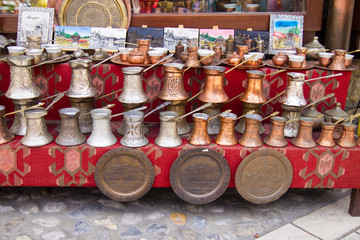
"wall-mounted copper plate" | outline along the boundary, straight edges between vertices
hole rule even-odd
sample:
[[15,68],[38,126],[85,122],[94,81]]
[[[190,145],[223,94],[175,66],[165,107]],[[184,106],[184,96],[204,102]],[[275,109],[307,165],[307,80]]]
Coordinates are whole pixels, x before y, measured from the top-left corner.
[[263,150],[259,150],[249,155],[242,160],[237,169],[235,177],[235,183],[237,190],[242,197],[248,201],[257,204],[263,204],[274,201],[281,197],[290,187],[293,177],[293,168],[288,158],[280,152],[272,149],[265,149]]
[[175,193],[183,200],[195,204],[205,204],[214,201],[224,193],[228,186],[230,178],[230,168],[225,158],[219,153],[214,150],[205,148],[197,148],[188,151],[180,155],[174,162],[171,168],[170,175],[170,179],[171,185]]
[[125,3],[121,0],[91,0],[93,1],[85,0],[64,0],[61,5],[60,9],[59,16],[60,25],[67,26],[101,27],[106,27],[110,26],[114,28],[128,28],[130,23],[131,15],[131,9],[130,4],[128,0],[125,1]]
[[125,202],[137,200],[146,194],[151,188],[154,182],[155,174],[153,166],[151,162],[143,152],[139,150],[127,148],[117,148],[119,149],[114,149],[107,152],[100,158],[96,165],[94,177],[97,186],[102,193],[113,200]]

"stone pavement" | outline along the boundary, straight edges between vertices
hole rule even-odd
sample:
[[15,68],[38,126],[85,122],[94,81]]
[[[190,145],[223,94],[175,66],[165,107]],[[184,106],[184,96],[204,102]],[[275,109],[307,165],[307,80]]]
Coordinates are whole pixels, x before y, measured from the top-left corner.
[[104,240],[108,239],[175,240],[214,240],[253,239],[257,238],[261,240],[304,239],[340,239],[349,240],[360,239],[360,218],[352,217],[347,213],[349,202],[350,189],[329,190],[321,189],[290,189],[283,197],[276,201],[265,205],[257,205],[247,202],[241,198],[235,189],[228,189],[222,197],[212,203],[204,205],[195,205],[184,202],[174,194],[171,189],[154,188],[144,197],[139,200],[128,203],[122,203],[111,200],[99,192],[97,188],[28,188],[2,187],[0,191],[0,240],[11,239],[17,240],[40,239],[48,240],[67,239],[89,240],[94,239]]

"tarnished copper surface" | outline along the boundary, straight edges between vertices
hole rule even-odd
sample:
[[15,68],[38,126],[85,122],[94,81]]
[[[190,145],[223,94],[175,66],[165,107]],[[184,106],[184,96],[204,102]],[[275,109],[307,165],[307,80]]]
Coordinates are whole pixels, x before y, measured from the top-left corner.
[[[259,104],[254,104],[242,102],[242,115],[254,110],[255,112],[253,113],[260,115],[261,113],[261,105]],[[243,134],[245,130],[245,118],[241,118],[239,122],[235,127],[235,131],[239,133]],[[262,134],[266,131],[265,130],[263,126],[261,122],[260,125],[260,134]]]
[[261,115],[255,114],[247,114],[245,117],[245,131],[243,135],[239,140],[239,144],[246,147],[260,147],[264,144],[263,143],[261,139],[259,131],[260,127],[260,123],[262,119]]
[[175,59],[180,59],[181,54],[184,50],[184,46],[181,42],[180,40],[177,45],[175,47]]
[[235,183],[237,190],[242,197],[248,201],[257,204],[265,204],[276,200],[286,193],[290,186],[293,178],[293,168],[288,158],[281,152],[271,149],[263,149],[252,153],[242,160],[237,169],[235,176]]
[[341,108],[341,103],[337,102],[335,104],[335,107],[326,111],[324,115],[325,121],[330,122],[332,118],[338,118],[336,119],[342,118],[346,118],[350,115]]
[[264,143],[267,145],[274,147],[284,147],[288,145],[284,135],[284,131],[286,119],[283,117],[279,117],[275,116],[277,117],[272,117],[271,120],[272,125],[271,128],[269,135],[264,139]]
[[185,100],[189,98],[189,94],[185,91],[183,81],[183,72],[184,64],[174,63],[163,64],[163,69],[165,70],[165,74],[163,86],[161,90],[158,95],[159,98],[166,101],[178,101]]
[[223,103],[230,99],[229,98],[226,94],[224,88],[224,76],[226,68],[225,67],[217,66],[208,66],[204,67],[204,72],[206,76],[205,79],[205,85],[202,92],[199,96],[198,99],[203,102],[210,103]]
[[199,47],[193,45],[189,45],[188,47],[187,45],[187,50],[188,56],[186,60],[185,65],[187,67],[198,67],[202,65],[198,62],[199,60],[197,50],[198,52]]
[[164,112],[160,112],[160,128],[159,133],[155,140],[155,144],[162,147],[170,148],[179,146],[182,144],[182,140],[179,135],[177,129],[177,124],[176,117],[179,115],[175,112],[169,111],[162,111]]
[[235,65],[239,64],[242,60],[242,58],[235,52],[232,53],[232,54],[227,57],[227,63],[232,64],[230,65]]
[[301,112],[301,116],[306,117],[314,118],[315,121],[313,129],[315,130],[321,129],[321,123],[325,121],[324,116],[318,111],[316,109],[315,105],[312,105],[312,106],[305,109]]
[[[215,117],[217,118],[214,118],[209,121],[208,122],[207,127],[207,131],[209,135],[215,135],[219,133],[220,131],[220,129],[221,121],[219,117]],[[218,104],[214,103],[212,105],[204,109],[203,108],[203,112],[209,115],[209,117],[212,117],[221,113],[221,110],[222,104]]]
[[146,64],[149,64],[150,62],[148,53],[150,46],[151,40],[149,39],[137,39],[138,49],[138,50],[144,54],[145,58],[144,62],[142,63]]
[[345,64],[345,57],[346,51],[342,49],[335,49],[334,52],[335,55],[333,56],[332,61],[328,68],[334,70],[344,70],[346,69]]
[[326,122],[322,122],[321,125],[322,128],[320,136],[316,141],[317,144],[321,146],[328,147],[334,147],[336,144],[333,137],[333,133],[335,128],[335,124],[334,123]]
[[175,193],[182,199],[187,202],[194,204],[204,204],[212,202],[221,196],[227,188],[230,178],[230,168],[225,158],[219,153],[214,150],[205,148],[196,148],[181,154],[174,162],[170,171],[170,183]]
[[[13,123],[10,129],[10,132],[16,135],[20,136],[24,136],[26,132],[26,120],[24,112],[23,111],[15,114]],[[24,99],[16,100],[18,99],[13,99],[14,106],[14,110],[16,111],[24,109],[31,106],[34,103],[34,99]]]
[[237,53],[240,57],[241,61],[245,60],[244,59],[244,55],[246,55],[248,50],[248,46],[246,45],[238,45],[237,48]]
[[95,169],[94,178],[97,186],[102,193],[113,200],[124,202],[134,201],[145,195],[151,188],[153,184],[155,176],[154,168],[150,160],[142,151],[128,148],[118,148],[109,151],[102,155],[96,165]]
[[284,105],[293,106],[305,106],[307,103],[304,97],[303,88],[304,83],[305,79],[305,74],[301,73],[292,72],[288,73],[287,72],[288,84],[288,85],[282,101],[280,102],[284,104]]
[[90,111],[93,123],[92,127],[93,125],[92,131],[90,136],[87,140],[87,144],[91,146],[98,147],[108,147],[113,145],[117,143],[117,139],[112,132],[110,123],[112,111],[110,109],[98,108]]
[[220,115],[221,121],[221,125],[219,134],[217,135],[215,139],[215,143],[219,145],[230,146],[236,145],[237,144],[237,140],[235,136],[235,132],[234,129],[236,118],[236,114],[230,113],[223,113]]
[[314,120],[311,118],[304,117],[300,117],[299,120],[299,128],[297,136],[293,139],[291,141],[292,144],[298,147],[303,148],[312,148],[316,146],[316,144],[313,138],[312,132],[313,130]]
[[80,129],[82,133],[90,133],[92,130],[92,119],[90,113],[90,112],[93,108],[93,104],[94,98],[90,97],[91,98],[75,98],[69,97],[69,99],[71,103],[71,107],[80,109],[79,121]]
[[188,143],[194,145],[208,145],[212,142],[207,132],[207,120],[210,116],[204,113],[196,113],[192,115],[194,125],[190,136],[188,139]]
[[306,57],[307,52],[307,48],[305,47],[298,47],[300,48],[296,48],[296,55],[303,56],[304,56],[304,60],[302,65],[301,68],[307,68]]
[[279,67],[283,66],[287,63],[288,59],[286,55],[282,52],[280,52],[280,53],[273,56],[272,61],[273,62],[275,66],[279,66]]
[[342,146],[340,147],[351,148],[356,147],[356,145],[354,133],[357,128],[358,127],[354,124],[348,123],[343,123],[342,126],[343,130],[341,134],[340,138],[337,142],[337,145]]
[[[147,56],[144,52],[139,50],[140,49],[136,48],[134,49],[128,53],[126,61],[132,64],[145,64],[145,63]],[[149,61],[148,64],[150,61],[149,59]]]
[[[167,111],[172,111],[177,113],[179,117],[180,116],[185,115],[186,111],[185,108],[187,101],[185,100],[181,101],[174,101],[169,105],[167,107]],[[186,118],[182,118],[177,124],[178,134],[181,135],[186,134],[191,132],[191,129],[189,125],[186,120]]]
[[285,137],[296,137],[298,133],[299,125],[299,120],[298,120],[301,116],[301,107],[294,106],[290,106],[283,104],[281,106],[282,110],[283,109],[282,113],[282,117],[284,117],[285,118],[287,122],[285,124],[284,133]]
[[59,114],[61,118],[60,127],[60,131],[58,136],[55,140],[56,143],[63,146],[75,146],[83,143],[86,141],[86,137],[81,132],[79,122],[79,118],[80,110],[76,108],[63,108],[59,110]]
[[7,126],[5,117],[2,116],[5,114],[5,106],[0,105],[0,144],[4,144],[13,140],[15,136],[9,130]]
[[239,97],[240,101],[248,103],[259,104],[264,103],[266,102],[266,98],[263,94],[262,89],[262,84],[264,76],[264,72],[257,70],[248,70],[250,71],[246,71],[247,75],[247,86],[245,92]]

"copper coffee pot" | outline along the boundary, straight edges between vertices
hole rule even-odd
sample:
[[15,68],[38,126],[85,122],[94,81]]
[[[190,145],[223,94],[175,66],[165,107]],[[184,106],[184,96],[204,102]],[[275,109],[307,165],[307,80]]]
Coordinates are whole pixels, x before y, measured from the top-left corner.
[[165,69],[165,74],[163,86],[161,91],[159,92],[158,97],[163,100],[166,101],[180,101],[185,100],[189,98],[189,94],[185,91],[183,81],[184,64],[174,63],[163,64],[164,71]]
[[199,61],[198,51],[199,47],[194,45],[189,45],[188,44],[187,49],[188,56],[186,61],[185,64],[186,67],[200,67],[201,65]]
[[208,115],[204,113],[196,113],[192,115],[194,124],[194,126],[190,136],[188,139],[188,143],[194,145],[208,145],[212,142],[207,132],[207,126],[209,115]]
[[252,147],[257,148],[255,147],[260,147],[264,144],[263,143],[261,139],[259,131],[260,127],[260,122],[262,121],[262,117],[260,115],[256,114],[246,114],[245,117],[245,131],[243,135],[239,140],[239,144],[246,147]]
[[286,147],[288,144],[287,140],[286,140],[284,135],[284,131],[286,120],[284,117],[280,117],[276,116],[271,118],[271,122],[272,124],[270,132],[268,136],[264,139],[264,143],[267,145],[274,147]]
[[321,146],[328,147],[334,147],[336,144],[333,137],[333,133],[335,128],[335,124],[330,122],[322,122],[321,125],[322,128],[320,136],[316,141],[317,144]]
[[6,120],[4,115],[5,113],[5,106],[0,105],[0,144],[4,144],[8,142],[9,142],[14,139],[14,134],[11,133],[8,128],[6,124]]
[[344,70],[346,69],[345,64],[345,59],[346,51],[342,49],[335,49],[334,52],[335,55],[333,56],[331,64],[327,67],[330,69],[335,70]]
[[245,58],[244,55],[246,55],[248,51],[248,46],[246,45],[238,45],[237,48],[237,53],[240,57],[240,58],[242,62]]
[[294,139],[291,140],[291,143],[295,146],[302,148],[312,148],[316,146],[316,144],[313,138],[312,134],[314,122],[314,119],[305,117],[300,117],[299,120],[299,127],[297,135]]
[[220,114],[221,121],[221,125],[219,134],[217,135],[215,139],[215,143],[219,145],[230,146],[236,145],[237,144],[237,140],[235,136],[234,125],[235,127],[236,118],[236,114],[230,113],[225,113],[225,112]]
[[356,141],[355,143],[354,133],[357,128],[358,127],[354,124],[347,122],[348,123],[343,123],[341,124],[343,129],[339,140],[337,141],[337,145],[338,145],[345,148],[352,148],[356,147]]

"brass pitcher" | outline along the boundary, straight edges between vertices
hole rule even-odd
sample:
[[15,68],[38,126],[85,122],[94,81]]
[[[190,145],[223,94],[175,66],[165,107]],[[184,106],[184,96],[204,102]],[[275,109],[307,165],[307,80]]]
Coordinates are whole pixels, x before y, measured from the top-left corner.
[[282,118],[283,116],[286,120],[284,131],[285,138],[286,137],[296,137],[298,133],[299,125],[299,120],[298,120],[301,116],[301,107],[285,105],[286,104],[282,104],[281,107],[283,109],[282,114]]
[[346,51],[342,49],[335,49],[334,51],[334,55],[331,63],[328,67],[329,69],[336,70],[344,70],[346,69],[345,64],[345,59]]
[[[171,104],[167,106],[167,111],[172,111],[177,113],[179,117],[180,116],[185,115],[186,111],[185,108],[187,101],[185,100],[181,101],[172,101],[172,103]],[[181,135],[186,134],[191,132],[191,128],[186,120],[186,118],[182,118],[182,119],[178,121],[177,126],[178,134]]]
[[321,125],[322,128],[320,136],[316,141],[317,144],[321,146],[328,147],[334,147],[336,144],[333,137],[333,133],[335,128],[335,124],[334,123],[326,122],[322,122]]
[[47,128],[44,117],[47,115],[47,110],[42,108],[37,108],[33,109],[25,110],[25,116],[27,120],[27,124],[26,133],[22,139],[21,138],[21,143],[26,146],[31,147],[38,147],[46,145],[52,142],[54,138],[53,137],[48,131]]
[[[143,69],[142,67],[123,67],[122,71],[124,75],[123,90],[119,96],[118,100],[122,105],[124,109],[124,113],[131,110],[142,106],[148,99],[148,98],[143,88],[142,79],[141,73]],[[120,135],[125,135],[126,130],[125,127],[124,119],[121,125],[117,131]],[[147,127],[142,123],[142,127],[143,129],[145,135],[148,131]]]
[[301,73],[292,72],[288,73],[287,72],[288,81],[288,85],[282,101],[281,102],[282,104],[290,106],[295,106],[299,107],[301,106],[305,106],[307,103],[304,97],[303,88],[304,83],[305,79],[305,74]]
[[179,146],[182,144],[182,140],[179,135],[177,129],[177,122],[176,117],[179,115],[175,112],[169,111],[163,111],[165,112],[160,112],[160,128],[159,133],[156,139],[155,140],[155,144],[162,147],[170,148]]
[[285,139],[284,132],[285,124],[286,120],[284,117],[280,117],[276,116],[271,118],[271,123],[272,123],[270,132],[268,136],[264,139],[264,143],[269,146],[276,147],[286,147],[288,144],[287,140]]
[[227,112],[220,114],[221,122],[221,126],[219,134],[217,135],[215,139],[215,143],[219,145],[230,146],[236,145],[237,144],[237,140],[235,136],[234,126],[235,126],[236,119],[237,115],[232,113],[225,113]]
[[[259,104],[254,104],[250,103],[242,102],[242,115],[246,114],[251,111],[256,111],[253,113],[260,115],[261,113],[261,105]],[[245,118],[241,118],[239,122],[235,127],[235,131],[239,133],[244,134],[245,130]],[[260,123],[260,134],[262,134],[266,131],[265,130],[261,122]]]
[[199,57],[197,52],[199,48],[198,46],[190,45],[188,45],[187,48],[188,55],[187,59],[185,63],[185,67],[199,67],[202,65],[197,61],[199,61]]
[[5,114],[5,106],[0,105],[0,144],[4,144],[13,140],[14,138],[14,134],[12,134],[9,130],[7,126],[5,117],[2,116]]
[[261,104],[266,102],[266,98],[263,94],[262,88],[264,75],[265,75],[264,72],[257,70],[248,70],[250,71],[246,71],[248,80],[247,81],[247,86],[245,92],[239,97],[240,101],[247,103],[257,104]]
[[262,121],[262,117],[260,115],[256,114],[249,114],[245,115],[245,125],[246,123],[245,131],[243,135],[239,140],[239,144],[246,147],[254,147],[252,148],[260,147],[264,144],[263,143],[261,139],[259,131],[260,127],[260,122]]
[[59,110],[59,114],[61,118],[60,127],[60,132],[58,136],[55,140],[56,143],[63,146],[74,146],[79,145],[85,142],[86,138],[83,133],[81,133],[79,122],[79,120],[80,110],[76,108],[64,108]]
[[143,119],[144,113],[140,111],[133,111],[135,110],[131,111],[125,112],[124,117],[124,121],[126,125],[126,131],[124,136],[120,141],[120,142],[123,146],[130,147],[141,147],[146,145],[150,142],[149,141],[144,135],[143,128],[141,127],[143,123]]
[[[26,119],[25,114],[23,111],[15,114],[13,123],[10,129],[10,132],[16,135],[20,136],[24,136],[26,132]],[[14,106],[14,110],[16,111],[24,109],[29,107],[33,104],[34,100],[35,99],[23,99],[17,100],[19,99],[13,99]]]
[[[207,127],[207,131],[209,135],[214,135],[219,134],[220,131],[221,121],[219,117],[215,118],[214,118],[209,121],[208,122]],[[203,112],[209,115],[209,117],[212,117],[221,113],[221,110],[222,104],[218,104],[214,103],[212,105],[204,109]]]
[[99,109],[95,109],[91,110],[91,116],[93,120],[93,128],[92,132],[90,136],[87,140],[87,144],[91,146],[98,147],[107,147],[116,144],[117,140],[117,139],[113,134],[111,130],[110,119],[111,121],[111,115],[112,111],[110,109],[98,108]]
[[292,138],[291,143],[295,146],[302,148],[312,148],[316,146],[316,144],[313,138],[312,134],[314,122],[314,119],[305,117],[300,117],[299,120],[299,128],[297,136],[293,139]]
[[224,76],[226,68],[225,67],[215,66],[208,66],[204,67],[204,72],[206,76],[205,79],[205,85],[202,92],[199,96],[198,99],[203,102],[210,103],[223,103],[230,99],[229,98],[226,94],[224,88]]
[[188,139],[188,143],[194,145],[208,145],[212,142],[207,132],[207,121],[209,117],[210,116],[204,113],[196,113],[192,115],[194,124],[194,126],[190,136]]
[[159,92],[158,97],[163,100],[166,101],[180,101],[185,100],[189,98],[189,94],[185,92],[183,81],[183,72],[184,64],[174,63],[167,63],[169,64],[164,64],[163,67],[165,71],[165,76],[163,86],[161,91]]
[[354,133],[357,128],[357,126],[348,122],[348,123],[341,123],[343,130],[340,137],[341,138],[337,141],[337,145],[338,145],[345,148],[352,148],[356,147],[356,141],[355,143]]
[[150,61],[148,53],[150,46],[151,40],[149,39],[137,39],[138,48],[140,52],[144,53],[145,57],[144,65],[145,64],[149,64],[150,62]]

